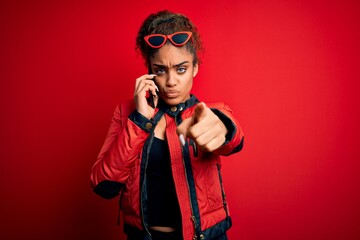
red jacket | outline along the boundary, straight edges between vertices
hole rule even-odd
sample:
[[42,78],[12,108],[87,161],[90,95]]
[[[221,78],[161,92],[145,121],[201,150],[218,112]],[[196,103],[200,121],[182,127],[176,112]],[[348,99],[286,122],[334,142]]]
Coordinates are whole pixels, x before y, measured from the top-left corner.
[[187,140],[185,146],[181,145],[175,128],[185,119],[191,117],[198,101],[193,95],[189,100],[176,106],[170,107],[163,103],[158,104],[154,118],[149,120],[136,111],[133,103],[121,104],[116,109],[106,139],[91,173],[91,182],[95,192],[105,198],[112,198],[120,194],[120,205],[123,215],[125,226],[143,230],[147,230],[146,182],[143,181],[146,177],[147,157],[154,135],[153,130],[160,119],[165,113],[166,125],[166,137],[169,147],[173,176],[181,211],[182,219],[183,236],[185,240],[200,239],[212,239],[225,233],[231,226],[231,221],[225,193],[223,188],[220,170],[221,166],[220,155],[228,155],[242,150],[243,140],[243,133],[237,121],[233,116],[229,107],[222,103],[206,104],[223,122],[228,130],[225,144],[212,153],[206,153],[197,148],[192,140]]

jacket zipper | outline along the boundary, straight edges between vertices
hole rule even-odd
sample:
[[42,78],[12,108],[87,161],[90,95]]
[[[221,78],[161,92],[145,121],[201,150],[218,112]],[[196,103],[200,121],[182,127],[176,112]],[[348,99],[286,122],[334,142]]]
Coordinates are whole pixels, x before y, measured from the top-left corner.
[[145,187],[146,175],[147,168],[148,164],[148,158],[151,145],[152,145],[153,139],[154,134],[152,132],[150,138],[150,140],[148,146],[146,150],[146,159],[144,171],[144,176],[141,191],[140,197],[141,199],[141,210],[142,220],[144,227],[146,231],[149,235],[150,236],[152,236],[148,228],[147,223],[145,223],[144,215],[143,202],[143,192]]
[[227,202],[226,198],[226,194],[223,186],[222,177],[219,164],[217,163],[216,165],[217,167],[220,183],[222,194],[224,209],[226,213],[227,218],[228,217]]
[[[187,173],[185,163],[184,158],[183,156],[183,161],[185,173],[186,181],[188,189],[188,193],[190,202],[191,215],[192,214],[190,219],[191,219],[194,225],[194,238],[192,239],[197,239],[197,230],[199,226],[198,226],[195,215],[194,216],[194,211],[193,211],[191,195],[189,190],[190,188],[188,181]],[[185,145],[184,147],[186,147]]]
[[[182,160],[184,168],[185,174],[186,182],[188,189],[188,193],[190,202],[191,216],[190,220],[193,222],[194,226],[194,235],[193,239],[196,240],[197,238],[197,230],[199,227],[197,223],[195,215],[193,209],[191,196],[190,192],[190,188],[188,180],[186,166],[184,158],[184,151],[183,151],[186,146],[186,143],[185,146],[182,146]],[[176,119],[175,117],[175,121],[176,125],[178,125]],[[190,150],[189,146],[188,149]]]
[[[196,234],[198,226],[195,215],[194,214],[192,203],[191,195],[189,190],[190,188],[188,181],[187,173],[186,168],[185,162],[184,160],[184,156],[183,159],[183,163],[185,172],[185,176],[188,189],[188,193],[190,202],[191,215],[191,219],[194,225],[194,239],[197,239],[197,235]],[[183,146],[186,147],[186,146],[187,145]]]

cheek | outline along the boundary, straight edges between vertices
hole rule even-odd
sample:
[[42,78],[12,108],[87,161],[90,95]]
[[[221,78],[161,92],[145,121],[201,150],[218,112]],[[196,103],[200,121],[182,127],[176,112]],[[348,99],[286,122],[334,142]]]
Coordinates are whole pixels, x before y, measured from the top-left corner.
[[190,90],[192,87],[193,81],[192,74],[190,78],[189,76],[184,82],[184,86],[185,84],[184,88],[187,88],[185,89]]
[[165,81],[166,80],[162,79],[162,77],[156,77],[155,82],[156,85],[160,88],[161,88],[165,85]]

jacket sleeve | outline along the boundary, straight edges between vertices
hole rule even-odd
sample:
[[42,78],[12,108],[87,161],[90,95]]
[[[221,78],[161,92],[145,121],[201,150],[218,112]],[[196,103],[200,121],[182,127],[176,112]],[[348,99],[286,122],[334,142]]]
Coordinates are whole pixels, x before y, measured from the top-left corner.
[[227,156],[228,155],[241,151],[243,147],[244,139],[244,135],[242,130],[238,122],[238,121],[233,115],[232,111],[228,105],[222,103],[218,103],[215,107],[211,107],[211,110],[217,115],[227,128],[228,132],[226,136],[226,139],[224,143],[221,147],[214,151],[215,154]]
[[118,195],[125,184],[131,170],[134,165],[143,145],[154,125],[152,121],[149,120],[136,111],[133,111],[129,116],[124,105],[118,105],[115,111],[104,143],[99,154],[96,162],[92,168],[91,175],[91,184],[95,193],[107,199],[112,198]]

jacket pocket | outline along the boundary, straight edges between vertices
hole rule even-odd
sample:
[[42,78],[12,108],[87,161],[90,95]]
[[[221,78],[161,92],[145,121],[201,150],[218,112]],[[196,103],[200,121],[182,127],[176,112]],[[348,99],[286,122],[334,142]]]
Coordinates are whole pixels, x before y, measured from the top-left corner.
[[207,175],[205,180],[206,186],[207,196],[209,208],[209,212],[216,210],[222,207],[223,207],[223,193],[221,181],[220,174],[217,164],[214,162],[208,166],[206,171]]
[[136,176],[137,172],[139,169],[139,165],[137,164],[132,168],[126,183],[125,188],[122,194],[120,201],[120,206],[121,210],[128,213],[132,213],[136,212],[135,206],[136,207],[137,205],[133,202],[136,201],[136,196],[138,196],[139,187],[135,186],[137,181],[136,180]]

